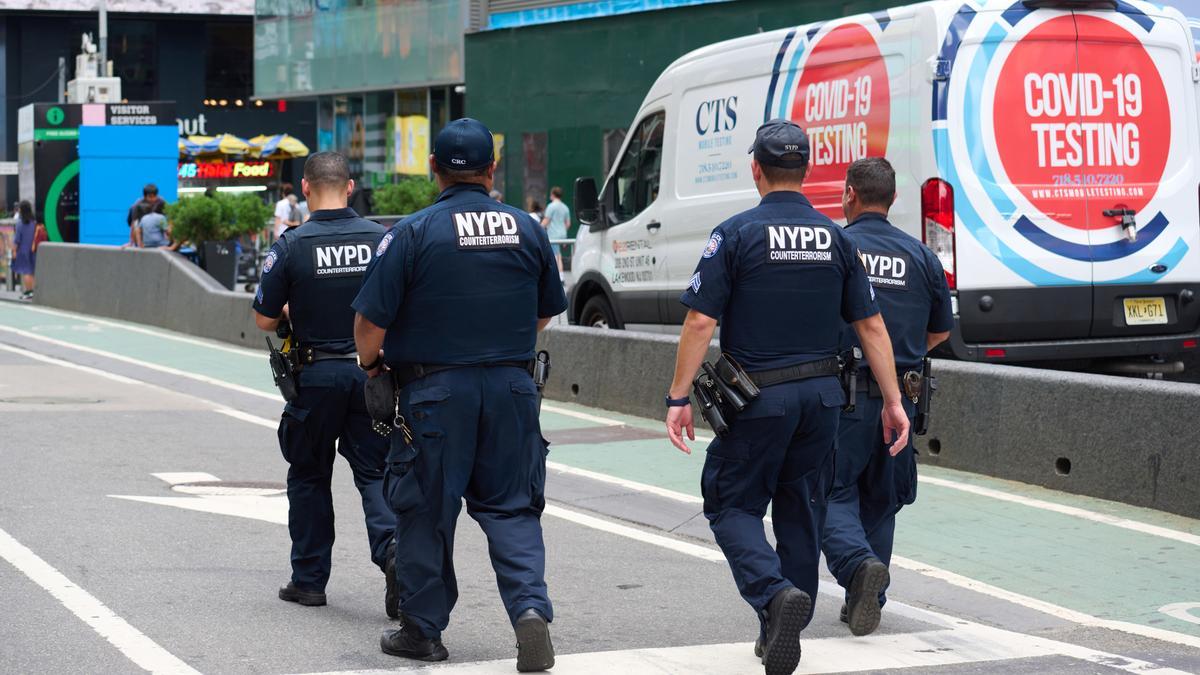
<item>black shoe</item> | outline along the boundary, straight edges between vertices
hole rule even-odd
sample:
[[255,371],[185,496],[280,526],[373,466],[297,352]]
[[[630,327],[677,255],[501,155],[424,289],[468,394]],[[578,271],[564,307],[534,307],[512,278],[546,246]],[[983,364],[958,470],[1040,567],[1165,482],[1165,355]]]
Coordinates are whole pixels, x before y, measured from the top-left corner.
[[754,647],[754,655],[759,658],[763,657],[764,649],[764,639],[761,634],[756,640]]
[[847,606],[844,602],[840,610],[839,618],[840,622],[848,624]]
[[386,561],[384,571],[386,580],[385,603],[385,611],[387,616],[392,619],[396,619],[400,617],[399,604],[399,591],[398,580],[396,576],[396,561],[395,544],[394,542],[388,546],[386,557]]
[[762,644],[762,662],[765,668],[766,675],[789,675],[794,672],[801,658],[801,647],[799,641],[799,634],[812,609],[812,600],[807,593],[793,587],[781,590],[771,599],[766,612],[766,634]]
[[890,581],[889,569],[877,558],[868,558],[859,565],[853,577],[848,594],[846,616],[852,634],[856,636],[868,635],[877,629],[881,618],[880,593],[886,588]]
[[445,661],[448,657],[448,652],[440,639],[425,638],[418,628],[407,623],[398,630],[384,631],[380,641],[381,650],[387,654],[417,660],[430,662]]
[[556,662],[547,623],[544,617],[534,609],[527,609],[519,616],[515,625],[518,652],[517,661],[517,670],[521,673],[550,670]]
[[312,591],[308,591],[295,587],[293,583],[289,582],[286,586],[279,588],[278,597],[282,600],[289,602],[295,602],[305,606],[322,606],[326,605],[326,595],[324,592]]

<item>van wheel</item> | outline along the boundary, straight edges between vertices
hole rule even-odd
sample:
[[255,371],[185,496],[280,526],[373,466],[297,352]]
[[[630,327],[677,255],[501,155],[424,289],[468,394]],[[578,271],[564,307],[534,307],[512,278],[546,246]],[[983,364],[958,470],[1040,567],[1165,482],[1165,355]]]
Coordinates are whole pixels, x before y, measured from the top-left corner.
[[617,320],[610,304],[603,295],[595,295],[588,299],[581,312],[579,322],[581,326],[604,329],[619,329],[623,327]]

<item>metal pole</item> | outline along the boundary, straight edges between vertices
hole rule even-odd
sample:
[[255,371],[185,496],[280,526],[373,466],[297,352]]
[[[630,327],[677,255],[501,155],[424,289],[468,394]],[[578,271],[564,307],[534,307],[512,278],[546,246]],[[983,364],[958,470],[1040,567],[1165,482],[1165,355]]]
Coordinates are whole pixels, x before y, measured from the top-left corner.
[[57,99],[57,103],[65,103],[66,81],[66,61],[65,57],[58,57],[58,76]]
[[107,46],[108,38],[107,11],[106,0],[99,0],[99,51],[98,58],[100,70],[98,77],[105,77],[109,76],[107,62]]

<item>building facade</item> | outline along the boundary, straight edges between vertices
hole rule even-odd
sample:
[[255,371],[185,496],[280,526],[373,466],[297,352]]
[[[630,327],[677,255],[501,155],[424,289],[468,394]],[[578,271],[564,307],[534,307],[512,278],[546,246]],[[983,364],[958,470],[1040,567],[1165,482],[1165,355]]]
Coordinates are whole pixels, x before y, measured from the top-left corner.
[[[228,132],[245,138],[260,134],[289,133],[312,147],[316,144],[317,108],[315,102],[264,101],[253,96],[253,0],[108,0],[108,59],[113,62],[113,73],[122,79],[122,98],[132,101],[174,101],[180,134],[210,135]],[[17,110],[26,104],[58,101],[58,60],[63,57],[66,65],[65,82],[73,78],[74,61],[84,32],[98,38],[98,17],[95,0],[0,0],[0,124],[0,160],[17,160]],[[0,202],[10,206],[18,195],[17,176],[0,176]],[[280,177],[286,181],[298,175],[298,167],[286,166]]]

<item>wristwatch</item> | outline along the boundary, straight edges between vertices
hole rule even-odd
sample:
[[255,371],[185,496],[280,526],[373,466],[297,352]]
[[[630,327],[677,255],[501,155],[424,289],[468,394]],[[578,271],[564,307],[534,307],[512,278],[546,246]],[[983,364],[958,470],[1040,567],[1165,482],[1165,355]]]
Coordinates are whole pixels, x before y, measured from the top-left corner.
[[358,360],[358,366],[364,371],[369,372],[379,367],[382,363],[382,356],[377,356],[375,360],[368,364],[364,364],[361,359],[361,356]]
[[690,398],[687,396],[677,399],[671,397],[669,393],[665,396],[665,402],[667,407],[680,407],[690,405]]

